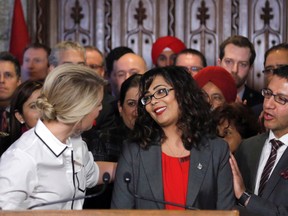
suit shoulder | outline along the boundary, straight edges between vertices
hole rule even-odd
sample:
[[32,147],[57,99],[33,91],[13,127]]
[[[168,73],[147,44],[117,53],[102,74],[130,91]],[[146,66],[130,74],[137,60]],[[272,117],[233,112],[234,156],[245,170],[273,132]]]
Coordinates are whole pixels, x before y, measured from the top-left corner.
[[140,145],[136,142],[129,140],[131,139],[127,139],[123,141],[123,151],[127,151],[132,152],[139,151],[140,149]]
[[250,145],[252,143],[258,142],[263,140],[267,140],[265,139],[269,136],[268,135],[267,133],[261,133],[263,134],[259,134],[243,140],[241,144],[242,145]]
[[250,94],[254,96],[257,96],[262,97],[261,93],[260,92],[255,90],[255,89],[250,88],[249,86],[245,85],[245,91],[243,92]]
[[236,152],[235,151],[236,158],[239,158],[241,154],[242,155],[252,155],[261,150],[268,136],[268,133],[264,133],[246,139],[242,141],[242,142],[239,146]]
[[213,152],[224,151],[224,152],[229,151],[229,147],[227,142],[223,139],[219,137],[215,137],[211,138],[206,138],[202,139],[202,142],[204,142],[204,146],[207,148],[211,149]]
[[253,89],[247,86],[245,86],[244,94],[243,95],[243,99],[246,99],[247,101],[248,106],[255,106],[255,105],[263,103],[264,98],[263,97],[260,92]]

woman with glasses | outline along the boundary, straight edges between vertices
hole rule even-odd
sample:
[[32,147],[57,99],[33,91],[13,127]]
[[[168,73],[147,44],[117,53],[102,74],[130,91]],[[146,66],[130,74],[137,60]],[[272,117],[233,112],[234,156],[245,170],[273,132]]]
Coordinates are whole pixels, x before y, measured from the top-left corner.
[[231,170],[229,166],[229,149],[227,143],[215,135],[215,128],[211,120],[209,104],[204,98],[204,94],[184,67],[171,66],[170,67],[156,68],[145,73],[140,80],[140,98],[138,106],[138,115],[134,127],[134,136],[123,145],[123,150],[118,163],[111,206],[113,208],[130,209],[134,208],[139,209],[231,209],[235,202],[234,197]]

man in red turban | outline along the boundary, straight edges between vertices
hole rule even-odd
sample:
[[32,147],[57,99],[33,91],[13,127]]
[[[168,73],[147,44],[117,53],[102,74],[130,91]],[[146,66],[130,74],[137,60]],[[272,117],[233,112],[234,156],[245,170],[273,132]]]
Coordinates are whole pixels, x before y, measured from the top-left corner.
[[212,109],[223,105],[226,103],[230,103],[235,101],[237,96],[237,89],[236,84],[233,78],[230,73],[223,68],[219,66],[210,66],[206,67],[200,71],[193,77],[196,81],[199,87],[203,89],[207,94],[207,96],[212,107]]
[[166,66],[173,65],[177,54],[186,48],[185,44],[179,39],[175,37],[171,36],[164,36],[166,37],[162,37],[158,38],[152,46],[152,53],[151,51],[153,64],[157,67],[162,67]]

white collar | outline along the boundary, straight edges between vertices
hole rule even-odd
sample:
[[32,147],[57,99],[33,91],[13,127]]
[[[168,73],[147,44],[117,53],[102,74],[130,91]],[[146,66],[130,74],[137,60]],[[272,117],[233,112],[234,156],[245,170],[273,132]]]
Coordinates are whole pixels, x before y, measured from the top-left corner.
[[274,133],[270,130],[269,133],[268,141],[270,141],[272,139],[280,140],[283,144],[284,142],[284,145],[288,146],[288,134],[286,134],[279,138],[279,139],[275,137]]
[[245,88],[245,86],[244,86],[242,87],[241,87],[240,91],[237,91],[237,95],[240,96],[238,97],[242,99],[244,94]]
[[34,131],[36,135],[47,147],[56,157],[60,156],[65,150],[68,146],[59,141],[44,124],[40,119],[39,119],[35,127]]

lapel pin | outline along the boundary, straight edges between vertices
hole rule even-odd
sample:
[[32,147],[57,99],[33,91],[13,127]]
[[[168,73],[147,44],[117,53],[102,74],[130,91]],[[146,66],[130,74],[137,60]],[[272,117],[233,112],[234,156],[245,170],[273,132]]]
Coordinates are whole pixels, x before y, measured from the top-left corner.
[[197,167],[200,171],[202,168],[202,164],[200,162]]

